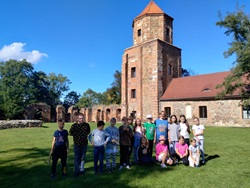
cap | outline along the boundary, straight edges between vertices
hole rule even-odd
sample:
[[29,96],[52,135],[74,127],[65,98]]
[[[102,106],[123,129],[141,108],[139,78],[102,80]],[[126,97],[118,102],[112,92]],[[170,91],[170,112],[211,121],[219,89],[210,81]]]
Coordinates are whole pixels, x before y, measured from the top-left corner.
[[151,114],[148,114],[147,117],[147,119],[152,119],[153,118]]

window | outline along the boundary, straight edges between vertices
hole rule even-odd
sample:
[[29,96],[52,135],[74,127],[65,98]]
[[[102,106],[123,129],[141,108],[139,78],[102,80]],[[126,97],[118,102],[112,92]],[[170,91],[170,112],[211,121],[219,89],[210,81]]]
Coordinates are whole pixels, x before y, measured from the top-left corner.
[[167,118],[169,118],[171,115],[171,108],[169,107],[165,107],[164,110]]
[[131,92],[131,98],[136,98],[136,89],[132,89]]
[[168,27],[166,30],[166,36],[169,37],[170,35],[170,29]]
[[136,67],[132,67],[131,70],[131,78],[137,77],[136,76]]
[[207,118],[207,106],[199,106],[199,117],[202,118]]
[[130,115],[134,120],[136,117],[136,111],[132,111],[132,113],[130,113]]
[[172,65],[168,64],[168,75],[171,75],[172,73]]
[[141,36],[141,29],[140,29],[137,31],[138,37]]
[[245,119],[250,119],[250,106],[243,106],[242,109],[242,118]]

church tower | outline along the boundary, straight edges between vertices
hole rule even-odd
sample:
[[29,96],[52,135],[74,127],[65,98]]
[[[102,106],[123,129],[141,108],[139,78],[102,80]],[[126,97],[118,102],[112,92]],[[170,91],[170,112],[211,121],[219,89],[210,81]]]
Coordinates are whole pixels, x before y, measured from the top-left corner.
[[123,115],[128,116],[132,115],[135,118],[146,119],[147,114],[152,114],[155,120],[158,116],[159,110],[159,100],[165,91],[172,78],[181,77],[181,49],[173,46],[173,18],[163,12],[155,2],[151,0],[144,10],[136,17],[134,18],[132,26],[133,28],[133,46],[125,49],[122,59],[122,97],[121,99]]

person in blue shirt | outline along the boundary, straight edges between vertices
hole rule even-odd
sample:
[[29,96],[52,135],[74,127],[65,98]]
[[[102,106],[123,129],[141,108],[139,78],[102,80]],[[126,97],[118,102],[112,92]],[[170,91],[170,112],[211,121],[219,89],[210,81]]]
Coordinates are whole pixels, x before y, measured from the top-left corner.
[[50,155],[52,155],[52,162],[51,177],[54,178],[55,178],[56,174],[56,168],[59,157],[61,159],[62,169],[62,175],[65,176],[66,174],[66,167],[67,155],[69,147],[68,135],[68,131],[64,129],[64,121],[63,119],[59,119],[58,122],[58,130],[57,130],[54,132],[54,136],[52,142],[52,146],[51,150]]
[[165,144],[168,145],[168,122],[165,117],[166,117],[165,113],[163,110],[160,114],[159,112],[159,118],[155,120],[155,124],[156,126],[155,130],[154,143],[157,145],[160,141],[160,136],[162,136],[163,135],[166,139]]
[[[103,173],[103,163],[105,146],[108,142],[110,140],[110,136],[104,129],[103,131],[105,123],[102,121],[98,121],[97,125],[97,129],[93,130],[92,132],[89,136],[89,140],[94,148],[94,174]],[[98,164],[98,159],[99,161],[99,167]]]

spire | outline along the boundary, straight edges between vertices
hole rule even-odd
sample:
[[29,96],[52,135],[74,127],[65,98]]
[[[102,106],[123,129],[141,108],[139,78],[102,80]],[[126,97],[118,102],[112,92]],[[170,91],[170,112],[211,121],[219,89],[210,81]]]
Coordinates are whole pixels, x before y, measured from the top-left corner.
[[161,9],[154,1],[155,0],[150,0],[149,4],[147,5],[145,9],[141,12],[142,13],[138,15],[135,19],[144,15],[149,14],[164,14],[164,13]]

